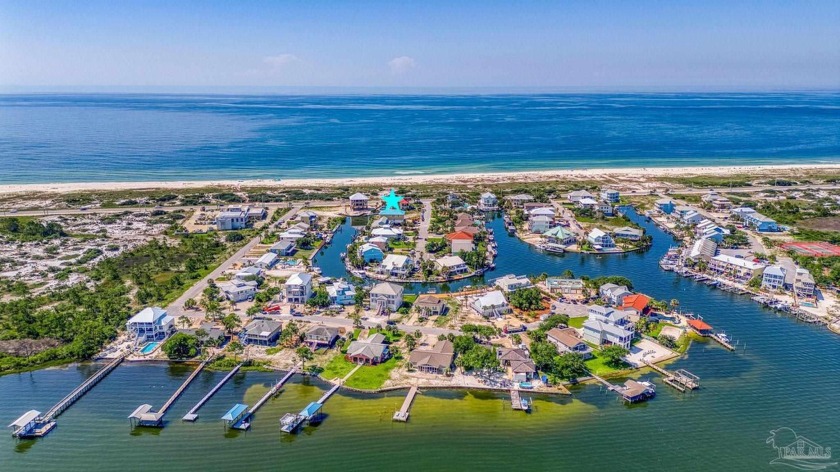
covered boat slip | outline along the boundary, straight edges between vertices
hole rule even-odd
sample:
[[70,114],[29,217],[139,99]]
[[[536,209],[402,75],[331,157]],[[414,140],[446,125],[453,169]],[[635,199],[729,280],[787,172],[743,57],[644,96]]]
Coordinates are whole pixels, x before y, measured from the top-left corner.
[[292,433],[296,431],[299,426],[305,422],[312,423],[316,423],[320,417],[320,412],[324,404],[317,402],[312,402],[297,414],[287,413],[280,419],[281,431],[288,433]]
[[152,405],[144,404],[136,408],[132,414],[128,417],[133,426],[161,427],[163,423],[163,412],[154,412]]
[[251,425],[248,421],[250,414],[248,405],[244,404],[235,404],[232,408],[225,413],[221,418],[224,421],[226,428],[231,428],[245,430]]
[[55,421],[44,421],[41,416],[41,412],[36,410],[30,410],[7,426],[12,429],[12,435],[17,438],[31,438],[40,437],[46,435],[55,425]]

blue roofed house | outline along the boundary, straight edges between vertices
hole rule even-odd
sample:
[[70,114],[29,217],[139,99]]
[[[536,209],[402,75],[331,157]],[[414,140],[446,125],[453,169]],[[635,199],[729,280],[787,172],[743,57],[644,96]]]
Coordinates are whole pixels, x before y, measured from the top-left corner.
[[365,263],[376,262],[382,262],[384,255],[383,251],[377,246],[373,244],[369,243],[365,243],[360,246],[358,250],[359,256]]
[[158,307],[148,307],[135,314],[126,324],[127,330],[130,336],[138,341],[163,340],[175,331],[174,318],[168,315],[165,309]]

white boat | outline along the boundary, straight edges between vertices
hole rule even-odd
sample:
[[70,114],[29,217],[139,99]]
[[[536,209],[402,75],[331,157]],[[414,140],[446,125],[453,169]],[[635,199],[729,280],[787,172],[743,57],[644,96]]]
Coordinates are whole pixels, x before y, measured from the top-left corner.
[[561,254],[565,252],[565,248],[562,245],[550,243],[538,244],[538,248],[544,251],[551,253],[556,253]]

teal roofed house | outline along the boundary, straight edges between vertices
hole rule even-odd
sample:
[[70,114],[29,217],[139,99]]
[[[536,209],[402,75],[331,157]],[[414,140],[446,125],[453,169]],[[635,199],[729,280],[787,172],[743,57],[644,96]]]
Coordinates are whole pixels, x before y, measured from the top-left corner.
[[576,243],[576,238],[574,234],[563,226],[557,226],[542,233],[542,237],[546,239],[547,242],[564,245]]

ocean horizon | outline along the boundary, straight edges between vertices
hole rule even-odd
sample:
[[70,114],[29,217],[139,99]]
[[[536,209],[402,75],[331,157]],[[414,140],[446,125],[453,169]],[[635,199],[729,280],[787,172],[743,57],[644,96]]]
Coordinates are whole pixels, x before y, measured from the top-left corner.
[[436,95],[432,94],[312,95],[120,94],[70,94],[48,93],[0,95],[0,160],[4,165],[0,184],[342,178],[608,168],[679,167],[840,163],[840,92],[664,93],[559,93]]

